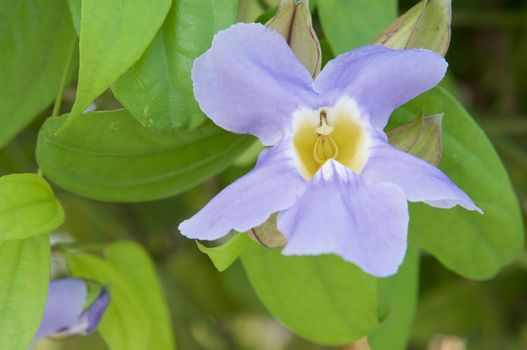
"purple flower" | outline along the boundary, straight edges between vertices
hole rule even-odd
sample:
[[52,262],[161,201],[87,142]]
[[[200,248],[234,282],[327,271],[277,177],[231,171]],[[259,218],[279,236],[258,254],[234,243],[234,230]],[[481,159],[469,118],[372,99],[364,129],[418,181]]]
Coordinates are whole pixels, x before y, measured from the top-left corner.
[[34,342],[46,337],[53,336],[86,335],[93,333],[108,306],[110,298],[108,293],[103,287],[99,294],[89,307],[85,308],[88,293],[86,282],[80,279],[69,278],[65,279],[51,281],[48,292],[48,298],[44,314],[39,328],[34,338]]
[[435,167],[390,145],[383,130],[393,110],[434,86],[444,77],[448,64],[442,57],[428,50],[395,50],[380,46],[366,46],[342,55],[329,62],[314,81],[279,34],[259,24],[238,24],[217,34],[210,49],[195,61],[192,74],[195,96],[202,110],[218,125],[233,132],[254,134],[269,148],[261,152],[255,168],[222,191],[194,216],[180,225],[181,232],[189,238],[208,240],[218,239],[233,230],[244,232],[263,223],[274,213],[278,212],[277,225],[288,241],[282,253],[286,255],[315,255],[333,253],[357,265],[370,274],[381,277],[394,274],[404,259],[409,218],[407,201],[422,202],[441,208],[449,208],[459,205],[469,210],[481,211],[448,177]]

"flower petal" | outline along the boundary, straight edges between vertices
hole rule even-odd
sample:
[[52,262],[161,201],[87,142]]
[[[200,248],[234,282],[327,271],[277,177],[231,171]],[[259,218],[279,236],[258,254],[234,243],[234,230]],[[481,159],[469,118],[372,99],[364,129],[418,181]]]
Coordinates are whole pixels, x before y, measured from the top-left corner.
[[196,60],[192,72],[195,97],[204,113],[218,125],[223,128],[236,133],[249,133],[258,136],[264,145],[274,145],[281,137],[285,129],[289,127],[292,113],[300,106],[304,106],[316,96],[312,89],[312,78],[310,74],[298,60],[279,33],[260,24],[237,24],[217,34],[214,38],[211,48]]
[[206,240],[218,239],[233,230],[244,232],[265,222],[271,214],[290,207],[306,186],[306,182],[295,167],[288,148],[278,145],[269,149],[262,151],[256,166],[253,170],[227,187],[215,197],[193,217],[183,222],[179,227],[182,234],[190,238]]
[[407,202],[402,191],[396,186],[389,184],[379,184],[369,185],[364,183],[362,178],[338,162],[330,159],[313,178],[308,188],[292,207],[278,215],[278,227],[289,241],[281,253],[285,255],[315,255],[329,253],[334,253],[357,265],[370,274],[380,277],[388,276],[394,274],[404,259],[408,224],[408,213]]
[[71,334],[88,335],[95,331],[103,316],[110,302],[110,295],[108,291],[103,287],[96,298],[87,310],[84,311],[80,317],[77,323],[67,330],[67,333]]
[[412,155],[398,149],[381,140],[376,140],[375,144],[370,151],[370,157],[362,174],[369,182],[386,182],[394,184],[400,187],[404,192],[408,200],[414,202],[424,202],[429,205],[440,208],[451,208],[457,205],[461,206],[468,210],[482,212],[467,195],[440,170],[434,166]]
[[34,339],[36,341],[43,338],[66,330],[76,323],[83,311],[83,307],[86,301],[87,295],[87,288],[85,282],[79,279],[70,278],[52,281],[49,286],[47,302],[42,320],[40,326]]
[[356,99],[362,109],[367,111],[374,126],[381,129],[385,127],[391,113],[398,107],[417,96],[432,88],[442,80],[447,68],[447,63],[443,57],[429,50],[417,49],[396,50],[380,46],[365,46],[341,55],[329,62],[327,64],[314,83],[314,90],[321,94],[325,94],[330,100],[329,104],[333,103],[344,95]]

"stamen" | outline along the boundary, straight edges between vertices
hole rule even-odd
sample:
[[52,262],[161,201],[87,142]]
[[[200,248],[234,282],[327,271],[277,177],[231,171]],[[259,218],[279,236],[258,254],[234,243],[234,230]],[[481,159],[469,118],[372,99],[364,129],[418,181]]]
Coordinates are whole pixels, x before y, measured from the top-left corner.
[[335,159],[337,158],[339,153],[339,149],[337,144],[331,136],[319,135],[315,143],[313,150],[313,156],[317,163],[324,164],[327,160],[332,158]]
[[318,128],[316,128],[317,133],[320,135],[328,135],[332,134],[334,130],[333,126],[328,125],[326,112],[323,109],[320,113],[320,124]]

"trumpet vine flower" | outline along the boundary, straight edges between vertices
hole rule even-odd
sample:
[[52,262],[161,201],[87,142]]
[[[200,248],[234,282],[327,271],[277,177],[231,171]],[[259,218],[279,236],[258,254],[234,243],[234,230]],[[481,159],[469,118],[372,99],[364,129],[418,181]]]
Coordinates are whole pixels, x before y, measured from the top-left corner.
[[57,337],[75,335],[89,335],[95,331],[103,315],[109,304],[110,297],[107,291],[103,288],[93,302],[86,308],[88,294],[86,282],[82,280],[73,278],[68,278],[52,281],[49,286],[48,298],[42,320],[38,330],[34,338],[34,343],[46,337]]
[[194,216],[180,225],[181,232],[190,239],[215,240],[233,231],[244,232],[265,222],[272,214],[277,213],[277,227],[287,239],[282,255],[305,255],[336,254],[373,275],[383,277],[394,274],[404,259],[409,221],[408,202],[422,202],[438,208],[449,208],[459,205],[469,210],[481,211],[470,198],[436,167],[390,145],[384,130],[390,116],[395,109],[438,84],[444,76],[448,65],[443,57],[431,51],[420,49],[395,50],[380,46],[365,46],[341,55],[330,61],[315,79],[300,63],[281,35],[261,24],[238,24],[217,34],[210,49],[195,61],[192,73],[195,97],[204,113],[218,126],[235,133],[256,135],[267,148],[261,152],[255,168],[223,190]]

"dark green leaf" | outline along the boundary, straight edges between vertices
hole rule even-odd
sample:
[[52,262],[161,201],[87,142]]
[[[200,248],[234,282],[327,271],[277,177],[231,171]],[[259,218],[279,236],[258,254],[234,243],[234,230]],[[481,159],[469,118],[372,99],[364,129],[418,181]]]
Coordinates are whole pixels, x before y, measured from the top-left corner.
[[50,269],[50,249],[48,236],[39,236],[22,240],[0,241],[0,342],[2,350],[25,350],[29,348],[38,329],[46,303]]
[[55,198],[52,190],[45,180],[39,176],[34,174],[14,174],[0,177],[0,240],[22,239],[37,235],[49,233],[64,223],[64,213],[60,204]]
[[316,2],[322,26],[325,34],[335,54],[340,54],[370,43],[380,31],[392,22],[397,16],[397,0],[325,0]]
[[233,135],[211,124],[192,132],[174,132],[159,134],[142,127],[127,111],[118,111],[89,113],[78,118],[56,136],[56,131],[61,127],[66,119],[62,117],[49,118],[41,129],[37,149],[37,159],[45,174],[55,183],[68,190],[90,198],[108,201],[118,201],[131,202],[157,199],[171,196],[185,191],[227,168],[255,140],[251,137]]
[[439,209],[420,204],[411,205],[410,239],[437,258],[449,268],[466,277],[478,279],[490,278],[504,265],[515,259],[523,246],[523,227],[519,204],[506,172],[492,145],[484,133],[458,102],[442,88],[436,88],[412,101],[396,112],[393,117],[393,122],[401,123],[410,120],[423,111],[427,114],[444,113],[443,126],[443,155],[440,167],[449,177],[467,193],[484,212],[484,215],[467,211],[459,207],[448,209]]
[[68,76],[70,72],[64,72],[75,48],[76,38],[71,22],[67,4],[65,0],[23,0],[15,1],[1,0],[0,5],[0,70],[0,149],[35,117],[51,103],[57,94],[64,76]]
[[377,279],[363,272],[357,267],[334,255],[328,255],[312,257],[308,256],[282,256],[279,249],[267,249],[253,242],[242,256],[242,262],[253,288],[262,302],[272,314],[299,335],[316,343],[328,345],[339,345],[348,344],[368,334],[378,325],[377,310]]
[[173,5],[161,29],[147,50],[139,61],[119,79],[113,87],[114,92],[121,103],[145,126],[160,130],[167,130],[175,128],[194,128],[200,125],[205,119],[194,99],[191,78],[191,72],[193,61],[210,47],[214,33],[229,26],[236,21],[237,1],[233,0],[178,0]]

